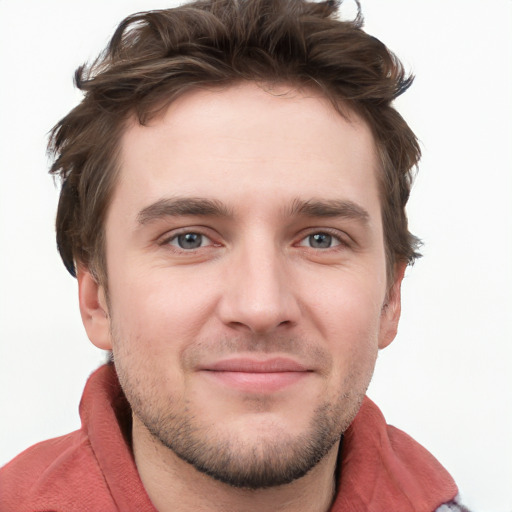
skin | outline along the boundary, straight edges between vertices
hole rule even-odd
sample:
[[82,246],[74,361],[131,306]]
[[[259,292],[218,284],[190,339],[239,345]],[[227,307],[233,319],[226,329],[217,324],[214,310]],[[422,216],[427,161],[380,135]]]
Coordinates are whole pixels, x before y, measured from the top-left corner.
[[339,438],[357,413],[373,372],[378,349],[387,346],[395,337],[400,311],[400,285],[405,265],[397,265],[393,282],[386,282],[386,264],[377,179],[379,165],[371,131],[354,113],[346,120],[318,93],[281,86],[271,89],[245,83],[227,88],[191,92],[175,101],[161,116],[142,127],[133,119],[122,137],[119,179],[105,223],[109,297],[87,269],[79,268],[80,309],[87,332],[95,346],[113,351],[119,378],[133,409],[133,448],[137,467],[149,496],[159,511],[328,510],[332,499]]

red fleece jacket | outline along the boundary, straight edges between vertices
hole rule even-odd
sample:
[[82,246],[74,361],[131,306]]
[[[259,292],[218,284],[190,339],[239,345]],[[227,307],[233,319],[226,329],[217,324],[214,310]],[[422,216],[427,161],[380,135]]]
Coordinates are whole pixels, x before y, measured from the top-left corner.
[[[123,511],[156,512],[140,480],[128,442],[130,418],[130,411],[119,385],[113,366],[103,366],[92,375],[86,385],[80,406],[82,425],[81,429],[65,436],[39,443],[28,449],[0,470],[0,512],[32,512],[36,511],[75,512],[93,511],[106,512]],[[336,497],[330,512],[431,512],[457,494],[456,485],[448,473],[432,455],[406,434],[386,423],[379,409],[367,398],[344,437],[341,453],[341,466]]]

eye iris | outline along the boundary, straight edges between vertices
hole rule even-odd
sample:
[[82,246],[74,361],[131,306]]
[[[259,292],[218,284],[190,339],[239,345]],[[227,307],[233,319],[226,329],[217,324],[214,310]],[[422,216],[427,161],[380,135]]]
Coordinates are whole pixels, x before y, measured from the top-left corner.
[[309,240],[311,247],[316,248],[327,248],[331,247],[332,240],[332,236],[328,234],[324,233],[317,233],[309,236]]
[[202,235],[197,233],[185,233],[177,237],[178,244],[181,248],[186,249],[194,249],[200,247],[202,243]]

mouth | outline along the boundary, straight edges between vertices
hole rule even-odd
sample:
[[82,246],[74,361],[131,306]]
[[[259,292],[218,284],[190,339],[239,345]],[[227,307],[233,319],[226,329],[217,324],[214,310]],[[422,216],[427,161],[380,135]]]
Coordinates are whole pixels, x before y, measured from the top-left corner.
[[215,362],[200,368],[201,373],[207,378],[220,385],[248,393],[272,393],[295,384],[313,373],[311,369],[289,358],[274,358],[262,360],[250,358],[232,358]]

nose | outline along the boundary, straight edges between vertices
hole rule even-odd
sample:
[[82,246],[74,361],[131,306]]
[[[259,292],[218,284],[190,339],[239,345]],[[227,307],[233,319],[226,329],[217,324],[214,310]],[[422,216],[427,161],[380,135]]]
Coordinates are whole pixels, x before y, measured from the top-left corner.
[[254,334],[267,334],[295,326],[300,316],[299,302],[294,286],[293,274],[284,254],[280,254],[276,249],[268,247],[250,248],[241,250],[231,258],[227,268],[222,297],[219,304],[219,314],[223,323],[231,328],[241,332],[245,331]]

